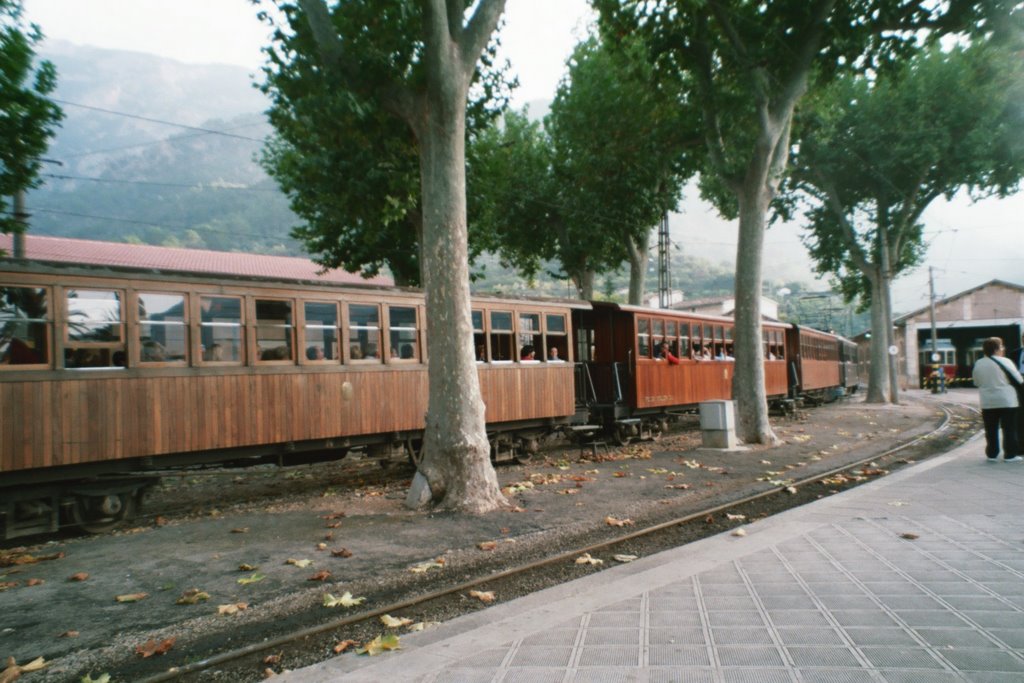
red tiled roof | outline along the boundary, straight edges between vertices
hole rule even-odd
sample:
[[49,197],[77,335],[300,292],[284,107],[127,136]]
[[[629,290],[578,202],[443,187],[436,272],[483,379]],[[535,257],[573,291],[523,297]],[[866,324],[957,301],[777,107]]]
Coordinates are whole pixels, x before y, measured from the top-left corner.
[[[314,281],[343,284],[364,284],[393,286],[393,278],[382,275],[367,279],[357,274],[339,270],[320,272],[320,266],[306,258],[263,255],[97,241],[28,235],[26,239],[26,258],[30,260],[164,270],[183,272],[256,277],[275,279]],[[0,248],[9,256],[12,251],[12,235],[0,234]]]

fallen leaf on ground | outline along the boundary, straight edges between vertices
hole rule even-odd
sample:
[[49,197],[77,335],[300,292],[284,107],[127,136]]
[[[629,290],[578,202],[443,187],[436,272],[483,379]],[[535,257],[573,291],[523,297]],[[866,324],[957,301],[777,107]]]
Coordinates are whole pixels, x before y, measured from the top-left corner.
[[385,651],[395,650],[400,649],[399,640],[398,636],[391,634],[382,634],[371,641],[364,647],[356,650],[357,654],[365,654],[371,656],[375,656]]
[[80,683],[110,683],[110,674],[104,673],[97,678],[93,679],[90,674],[86,674],[80,679]]
[[742,528],[738,528],[733,531],[731,535],[734,536],[739,537],[743,537],[747,535],[747,534],[746,530]]
[[0,551],[0,567],[6,567],[20,565],[30,564],[64,558],[64,553],[60,552],[48,555],[36,556],[22,552],[12,552],[4,553]]
[[245,564],[241,564],[238,566],[238,570],[241,571],[249,572],[257,570],[259,568],[258,565]]
[[283,654],[281,653],[269,655],[263,659],[263,663],[267,665],[275,665],[280,664]]
[[421,563],[420,563],[409,568],[409,571],[413,573],[423,573],[433,568],[443,568],[445,562],[437,560],[433,560]]
[[742,514],[735,514],[727,513],[726,516],[728,520],[735,521],[741,521],[746,519],[746,516]]
[[797,491],[796,487],[790,486],[789,486],[785,488],[785,491],[790,494],[795,494],[798,492]]
[[172,637],[159,642],[153,639],[148,640],[143,644],[136,647],[136,653],[143,658],[148,658],[153,656],[166,654],[174,645],[175,639],[176,638]]
[[485,591],[469,590],[469,596],[477,599],[486,604],[492,603],[495,599],[495,594],[491,591]]
[[307,580],[312,581],[326,581],[332,574],[326,570],[322,570],[307,578]]
[[344,652],[351,647],[357,646],[360,644],[356,641],[347,639],[340,642],[335,645],[332,649],[335,654],[340,654]]
[[408,625],[413,623],[413,620],[409,618],[395,618],[388,614],[386,614],[380,617],[380,621],[388,628],[397,628]]
[[240,602],[241,603],[227,604],[218,606],[218,615],[232,615],[244,610],[248,608],[248,603]]
[[148,597],[148,593],[140,592],[142,593],[136,593],[120,595],[116,596],[115,598],[116,602],[125,603],[137,602],[144,599]]
[[238,584],[245,585],[261,582],[265,577],[263,574],[254,573],[253,575],[246,577],[239,578],[237,581]]
[[617,561],[623,563],[628,563],[636,560],[639,557],[635,555],[617,554],[612,557]]
[[266,668],[263,673],[263,677],[265,680],[271,678],[276,677],[277,673],[270,668]]
[[58,637],[74,638],[79,636],[79,631],[75,630],[71,630],[61,633]]
[[329,593],[324,595],[323,602],[323,607],[338,607],[336,606],[349,607],[356,606],[361,604],[365,601],[365,597],[354,598],[350,592],[346,591],[341,597],[335,597]]
[[26,581],[26,587],[36,586],[44,584],[46,580],[35,578],[31,578]]
[[87,580],[89,578],[89,574],[86,572],[79,572],[72,575],[68,578],[69,581],[73,581],[78,582]]
[[157,516],[154,522],[156,526],[161,527],[167,525],[168,521],[165,517],[161,516]]
[[486,541],[479,543],[477,547],[481,550],[488,551],[493,551],[497,546],[497,541]]
[[606,525],[616,527],[631,526],[635,523],[630,519],[618,519],[612,516],[606,516],[605,521]]
[[249,529],[248,527],[241,527],[237,528],[233,528],[231,531],[232,534],[241,534],[248,533]]
[[295,566],[299,568],[304,568],[309,567],[312,563],[312,561],[307,559],[298,559],[290,558],[284,563],[286,564]]
[[428,628],[438,625],[439,622],[418,622],[413,624],[408,627],[407,631],[412,632],[416,632],[423,631]]
[[690,484],[677,484],[673,485],[667,485],[663,488],[669,489],[673,489],[686,490],[690,488]]
[[322,515],[321,517],[326,520],[330,520],[342,518],[346,516],[346,512],[342,511],[337,512],[326,515]]
[[909,540],[915,540],[919,538],[919,535],[911,532],[901,533],[900,536],[901,538]]
[[191,588],[184,591],[181,596],[177,599],[176,604],[181,605],[194,605],[209,600],[210,597],[208,593],[196,588]]
[[583,564],[598,565],[603,564],[603,560],[597,558],[593,558],[589,553],[584,553],[584,554],[576,558],[575,561],[576,564]]
[[331,551],[331,556],[336,557],[347,558],[352,557],[353,553],[346,548],[342,548]]
[[317,543],[316,548],[317,551],[323,551],[327,549],[327,544],[323,542],[319,542],[321,543]]

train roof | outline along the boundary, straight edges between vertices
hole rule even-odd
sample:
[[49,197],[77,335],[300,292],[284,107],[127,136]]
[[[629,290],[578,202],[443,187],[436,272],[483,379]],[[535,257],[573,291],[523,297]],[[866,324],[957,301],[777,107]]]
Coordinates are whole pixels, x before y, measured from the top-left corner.
[[[382,275],[366,278],[359,274],[340,270],[325,271],[309,258],[266,255],[122,243],[55,237],[27,235],[25,239],[26,260],[34,262],[127,268],[162,272],[212,276],[245,277],[260,279],[356,285],[394,286],[392,277]],[[0,235],[0,249],[10,253],[14,247],[12,235]]]
[[850,339],[832,332],[829,332],[806,326],[804,326],[794,323],[790,323],[791,326],[803,333],[807,333],[816,336],[824,337],[838,340],[842,342],[855,345],[857,343]]
[[[655,315],[698,320],[714,323],[736,323],[733,317],[685,311],[676,309],[665,309],[603,301],[596,301],[592,303],[595,309],[608,308],[628,313]],[[789,324],[773,320],[762,320],[763,325],[771,327],[785,327]]]

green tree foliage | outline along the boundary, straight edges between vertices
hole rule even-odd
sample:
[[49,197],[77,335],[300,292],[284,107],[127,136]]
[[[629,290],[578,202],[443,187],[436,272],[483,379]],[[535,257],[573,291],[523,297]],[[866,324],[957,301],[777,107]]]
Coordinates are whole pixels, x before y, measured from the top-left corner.
[[749,443],[774,441],[767,415],[763,364],[759,361],[761,338],[760,301],[763,246],[769,208],[777,199],[792,141],[794,111],[806,92],[830,81],[837,73],[851,69],[884,69],[916,50],[921,39],[952,31],[1006,31],[1003,19],[1019,4],[1012,0],[956,0],[946,3],[923,3],[916,0],[771,0],[763,3],[746,0],[594,0],[603,34],[613,41],[635,34],[645,42],[657,70],[674,78],[689,74],[693,86],[686,100],[701,107],[707,161],[702,170],[702,191],[725,215],[739,217],[736,290],[737,358],[732,390],[738,406],[738,436]]
[[[360,55],[360,67],[341,76],[335,71],[324,69],[313,32],[298,3],[279,2],[285,24],[276,26],[272,13],[260,14],[274,29],[274,43],[266,48],[267,60],[261,89],[273,102],[267,114],[276,132],[261,156],[262,165],[288,195],[292,209],[305,223],[292,231],[322,266],[374,274],[386,266],[399,284],[421,285],[419,244],[423,235],[418,144],[406,121],[392,108],[383,106],[377,95],[380,83],[407,77],[414,83],[422,84],[421,46],[412,37],[422,33],[422,14],[408,2],[348,3],[344,12],[334,12],[333,25],[347,53]],[[496,43],[490,44],[474,78],[476,85],[467,113],[469,131],[486,126],[505,106],[513,83],[508,80],[505,66],[498,66],[495,59]]]
[[[848,301],[859,298],[864,308],[872,308],[874,356],[884,365],[886,336],[878,332],[891,328],[890,287],[893,278],[919,264],[925,252],[921,215],[939,197],[950,199],[963,188],[974,198],[1016,192],[1024,170],[1024,141],[1021,137],[1021,106],[1024,101],[1024,74],[1019,55],[989,44],[978,43],[968,48],[958,47],[946,52],[936,46],[876,78],[854,75],[844,76],[811,100],[812,106],[802,122],[801,146],[793,161],[793,184],[812,199],[806,243],[820,273],[833,275]],[[881,401],[888,392],[886,376],[872,374],[868,398]]]
[[56,68],[48,61],[35,62],[35,46],[43,38],[38,26],[24,23],[21,0],[0,0],[0,228],[6,233],[19,228],[17,222],[8,215],[8,198],[17,192],[38,186],[41,158],[63,115],[60,108],[47,97],[56,86]]

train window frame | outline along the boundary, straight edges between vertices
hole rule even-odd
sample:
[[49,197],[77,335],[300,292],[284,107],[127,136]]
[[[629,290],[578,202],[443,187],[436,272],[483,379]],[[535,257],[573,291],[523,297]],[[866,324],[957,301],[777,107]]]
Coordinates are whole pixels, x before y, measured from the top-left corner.
[[[565,314],[545,312],[543,316],[544,326],[544,337],[542,354],[546,362],[558,363],[569,362],[571,349],[570,347]],[[559,358],[551,358],[551,348],[558,348]],[[557,321],[555,325],[551,325],[553,321]]]
[[679,347],[680,353],[676,354],[680,359],[692,360],[693,354],[691,331],[691,324],[687,321],[680,320],[678,323]]
[[[292,365],[296,364],[295,341],[295,299],[283,297],[255,297],[251,298],[251,319],[253,347],[252,356],[255,365]],[[286,318],[261,318],[261,304],[266,308],[273,305],[282,305],[286,307]],[[270,337],[263,336],[267,332],[275,332],[279,330],[282,332],[280,339],[277,334]],[[261,346],[269,339],[270,343],[284,341],[267,348]],[[285,348],[284,357],[277,349]]]
[[[182,291],[158,290],[139,290],[132,293],[132,309],[135,313],[135,318],[132,322],[132,341],[135,348],[132,352],[133,361],[146,368],[163,367],[188,367],[192,353],[192,337],[189,293]],[[144,300],[149,297],[179,298],[181,305],[181,319],[173,321],[150,319],[148,310],[143,318]],[[151,334],[143,335],[145,326],[168,330],[176,328],[181,334],[181,358],[168,359],[166,355],[170,346],[166,332],[162,343]],[[148,341],[160,347],[161,360],[153,357],[147,346]]]
[[[544,334],[542,324],[542,315],[536,311],[525,311],[521,310],[516,312],[516,341],[518,362],[526,364],[536,364],[541,362],[546,356]],[[532,347],[534,356],[532,359],[523,358],[523,352],[527,346]],[[523,325],[526,321],[529,325]]]
[[[66,286],[62,288],[63,368],[76,371],[119,370],[127,367],[127,336],[126,331],[127,291],[121,288],[105,288],[101,286],[95,287]],[[117,303],[117,320],[105,322],[73,322],[70,302],[72,292],[89,292],[99,294],[111,294]],[[75,325],[100,325],[105,324],[117,332],[117,338],[97,341],[79,340],[72,338],[72,330]],[[92,357],[100,359],[101,365],[69,365],[67,361],[77,355],[86,357],[85,352],[90,352]],[[108,299],[78,299],[78,301],[103,301]]]
[[[482,364],[487,363],[489,358],[489,341],[485,326],[486,315],[484,309],[471,309],[471,324],[473,329],[474,341],[474,350],[477,363]],[[479,319],[479,325],[476,323]]]
[[[300,365],[311,365],[316,366],[341,364],[343,340],[341,312],[337,301],[314,299],[302,299],[296,312],[301,316],[298,327],[301,331],[301,344],[296,345],[303,350],[298,359]],[[332,307],[334,311],[334,325],[328,325],[321,322],[311,324],[308,314],[308,306],[315,306]],[[334,335],[333,348],[328,349],[327,330],[332,330]],[[311,339],[310,330],[319,330],[322,340]],[[320,349],[324,358],[309,357],[316,354],[315,349]]]
[[650,319],[646,317],[638,317],[636,325],[635,351],[637,360],[652,358],[651,331],[652,328]]
[[[388,330],[388,362],[399,364],[420,364],[420,333],[421,325],[419,307],[413,304],[389,304],[387,318]],[[412,310],[413,326],[395,325],[392,315],[395,310]],[[396,347],[395,331],[406,332],[412,331],[412,341],[404,341],[399,339]],[[412,351],[412,356],[404,357],[404,351],[407,345]],[[390,353],[392,349],[398,350],[397,354]]]
[[[47,369],[51,368],[54,356],[53,341],[53,309],[54,301],[52,288],[43,286],[27,286],[23,284],[0,284],[0,311],[1,316],[6,299],[6,291],[14,289],[36,290],[37,295],[41,294],[44,302],[43,318],[30,317],[16,318],[18,317],[0,318],[0,371],[13,371]],[[31,347],[19,336],[5,332],[11,328],[7,326],[23,324],[29,327],[42,325],[43,340],[41,346],[45,358],[44,362],[11,362],[11,347],[16,339],[32,352],[39,346],[38,341]]]
[[[247,330],[247,310],[245,298],[239,295],[207,293],[203,292],[193,297],[193,310],[198,332],[193,348],[193,356],[197,365],[203,367],[243,366],[247,357],[247,341],[249,337]],[[232,343],[238,351],[238,358],[216,358],[213,351],[214,347],[223,349],[224,345],[214,332],[218,329],[236,329],[238,337]],[[216,300],[233,300],[237,302],[238,310],[238,320],[226,319],[218,319],[206,320],[208,310],[213,310],[213,305]],[[204,330],[210,330],[211,343],[208,348],[204,341],[205,335]],[[210,302],[209,308],[205,307],[205,302]]]
[[663,339],[669,343],[669,352],[678,359],[680,357],[679,348],[679,342],[678,331],[679,323],[675,320],[664,320],[664,334]]
[[[511,309],[493,309],[488,311],[487,319],[488,323],[488,342],[489,362],[496,364],[510,364],[515,362],[518,355],[516,345],[515,329],[516,315]],[[495,346],[495,341],[505,343],[508,347],[508,358],[495,358],[496,353]],[[495,327],[496,316],[508,316],[508,327]],[[505,356],[504,351],[500,355]]]
[[[362,301],[349,301],[345,307],[346,313],[346,319],[345,356],[348,363],[359,365],[370,365],[383,363],[381,344],[383,336],[381,305]],[[376,310],[376,326],[353,324],[353,308],[364,308],[368,310]],[[377,337],[377,354],[373,356],[366,356],[367,350],[371,342],[369,333],[365,343],[358,339],[354,341],[352,335],[354,330],[364,330],[368,332],[376,331]],[[360,351],[360,357],[353,357],[352,352],[357,345]]]

